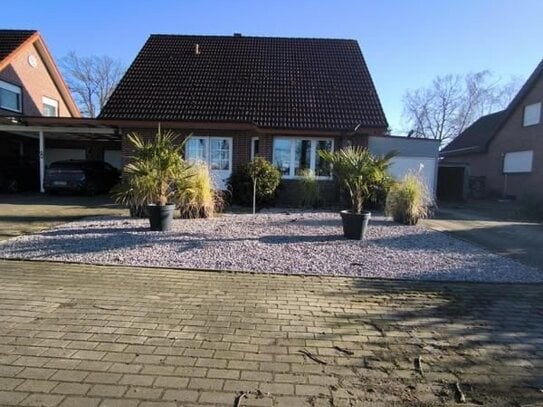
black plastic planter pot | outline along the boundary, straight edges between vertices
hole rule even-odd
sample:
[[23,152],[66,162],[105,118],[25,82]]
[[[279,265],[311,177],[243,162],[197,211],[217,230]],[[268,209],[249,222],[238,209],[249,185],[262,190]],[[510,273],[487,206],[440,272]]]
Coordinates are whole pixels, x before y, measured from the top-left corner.
[[361,240],[365,238],[366,233],[368,226],[369,219],[371,218],[371,212],[368,211],[364,211],[360,214],[356,214],[348,210],[344,210],[340,212],[342,219],[344,234],[345,237],[349,239]]
[[167,231],[171,230],[175,208],[175,205],[171,204],[163,206],[157,205],[147,205],[147,211],[150,223],[150,231]]

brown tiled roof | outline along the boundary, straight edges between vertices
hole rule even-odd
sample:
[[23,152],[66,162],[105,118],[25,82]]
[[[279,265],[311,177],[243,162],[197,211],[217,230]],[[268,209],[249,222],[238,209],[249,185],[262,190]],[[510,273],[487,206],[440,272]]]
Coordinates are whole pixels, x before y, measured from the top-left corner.
[[477,120],[454,139],[445,147],[441,150],[440,155],[447,156],[457,154],[479,153],[484,151],[488,143],[490,142],[503,119],[507,114],[508,110],[504,110],[481,117]]
[[21,45],[31,36],[37,31],[33,30],[18,30],[0,29],[0,62],[4,59],[14,51]]
[[248,122],[263,128],[352,130],[359,124],[363,127],[387,127],[387,122],[369,72],[357,42],[353,40],[219,36],[151,35],[102,111],[100,117],[111,119],[196,121],[211,122]]

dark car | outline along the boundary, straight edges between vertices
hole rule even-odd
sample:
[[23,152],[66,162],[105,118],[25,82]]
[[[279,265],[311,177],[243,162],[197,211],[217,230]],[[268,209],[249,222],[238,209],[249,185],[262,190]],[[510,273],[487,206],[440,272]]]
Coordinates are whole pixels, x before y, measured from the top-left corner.
[[120,172],[108,163],[101,161],[75,160],[67,160],[54,162],[46,169],[44,183],[44,188],[47,193],[62,192],[67,192],[84,193],[90,195],[109,191],[120,179]]
[[35,191],[39,189],[39,169],[37,160],[26,157],[0,157],[0,191],[5,192]]

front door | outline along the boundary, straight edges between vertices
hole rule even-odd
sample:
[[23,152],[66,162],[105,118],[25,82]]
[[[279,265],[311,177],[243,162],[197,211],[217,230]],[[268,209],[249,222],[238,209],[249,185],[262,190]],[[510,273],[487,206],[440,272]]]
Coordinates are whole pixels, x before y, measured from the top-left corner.
[[207,137],[193,136],[188,141],[186,145],[186,159],[190,162],[202,162],[208,165],[213,179],[215,188],[222,190],[226,190],[227,186],[227,180],[232,171],[232,137]]

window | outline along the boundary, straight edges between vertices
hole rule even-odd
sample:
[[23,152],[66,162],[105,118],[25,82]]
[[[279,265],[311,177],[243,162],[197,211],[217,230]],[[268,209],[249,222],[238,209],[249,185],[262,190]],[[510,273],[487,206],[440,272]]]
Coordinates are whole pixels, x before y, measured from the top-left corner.
[[186,157],[188,161],[195,162],[207,162],[207,138],[196,138],[192,137],[187,141],[186,152]]
[[212,170],[221,170],[228,171],[230,168],[230,145],[229,140],[225,139],[215,139],[211,138],[210,141],[210,166]]
[[540,123],[541,113],[541,109],[542,103],[536,103],[534,104],[526,105],[524,108],[523,122],[523,126],[528,126],[535,125]]
[[333,141],[330,139],[316,139],[290,138],[276,137],[273,143],[273,163],[278,167],[284,178],[296,178],[302,176],[305,171],[310,171],[318,177],[323,178],[331,178],[330,166],[323,160],[319,157],[318,150],[333,151]]
[[259,138],[257,137],[252,137],[251,140],[251,159],[253,159],[260,154]]
[[208,164],[211,170],[229,171],[231,162],[231,138],[211,137],[190,137],[186,145],[185,157],[188,161],[193,163],[198,162]]
[[53,117],[58,117],[58,101],[55,100],[44,96],[43,98],[42,96],[42,103],[43,105],[42,112],[44,116]]
[[510,152],[505,154],[503,162],[503,173],[507,174],[512,173],[528,173],[532,171],[533,157],[533,150],[528,150],[526,151]]
[[17,112],[22,112],[22,104],[21,102],[22,92],[20,87],[0,80],[0,108]]

